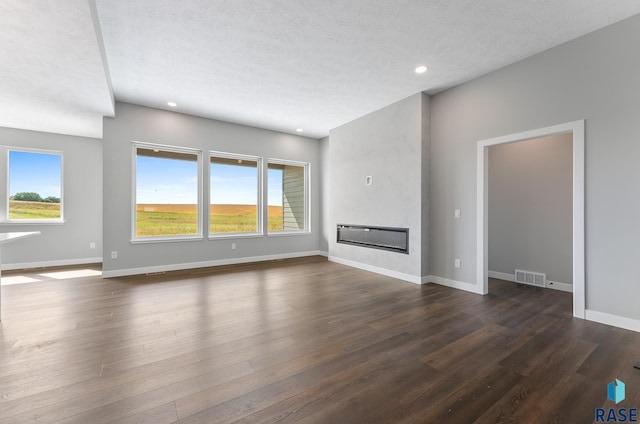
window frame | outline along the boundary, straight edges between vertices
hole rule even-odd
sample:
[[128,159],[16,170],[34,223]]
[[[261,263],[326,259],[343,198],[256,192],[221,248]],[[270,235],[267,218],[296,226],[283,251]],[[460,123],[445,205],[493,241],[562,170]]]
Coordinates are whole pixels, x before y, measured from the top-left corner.
[[[217,151],[208,151],[208,190],[207,194],[208,198],[207,226],[208,236],[209,240],[264,237],[264,220],[263,197],[263,165],[263,158],[259,156],[248,155]],[[211,216],[210,209],[212,204],[211,201],[211,158],[217,158],[237,160],[244,160],[256,162],[257,174],[257,197],[256,201],[257,215],[256,232],[217,233],[211,232]]]
[[[64,194],[64,152],[59,150],[42,149],[38,148],[11,146],[0,146],[0,153],[4,156],[4,161],[6,164],[5,182],[4,187],[3,200],[4,204],[0,212],[0,225],[16,226],[27,225],[61,225],[65,223],[64,207],[65,203]],[[9,210],[10,204],[10,152],[17,152],[55,155],[60,157],[60,217],[51,219],[11,219]]]
[[[289,160],[273,158],[268,158],[266,162],[266,167],[265,171],[267,174],[266,178],[264,198],[265,198],[265,234],[269,237],[276,237],[302,235],[311,235],[311,164],[307,162]],[[304,187],[304,228],[301,230],[294,230],[268,231],[268,221],[269,217],[268,210],[268,188],[269,184],[268,177],[269,164],[288,166],[295,166],[304,168],[304,178],[303,183]]]
[[[204,176],[203,157],[203,153],[201,149],[136,141],[131,142],[132,147],[131,204],[131,235],[130,244],[137,244],[174,242],[195,241],[203,240],[204,216],[203,185]],[[189,234],[162,236],[136,236],[137,222],[137,168],[136,163],[138,148],[194,155],[197,157],[197,208],[198,213],[197,224],[197,234]]]

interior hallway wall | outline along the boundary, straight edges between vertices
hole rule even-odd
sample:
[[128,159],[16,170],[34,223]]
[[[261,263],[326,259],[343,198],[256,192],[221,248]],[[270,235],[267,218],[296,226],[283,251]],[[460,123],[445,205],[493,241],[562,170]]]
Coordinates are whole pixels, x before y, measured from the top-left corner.
[[572,134],[561,134],[543,138],[489,147],[488,172],[488,251],[489,271],[513,275],[515,269],[545,273],[548,280],[569,284],[573,283],[572,255],[573,251],[572,242]]

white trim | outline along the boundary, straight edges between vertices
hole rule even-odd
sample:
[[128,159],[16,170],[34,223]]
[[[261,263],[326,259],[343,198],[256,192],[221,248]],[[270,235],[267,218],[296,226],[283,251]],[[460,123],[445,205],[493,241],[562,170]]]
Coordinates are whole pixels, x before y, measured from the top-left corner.
[[[187,147],[173,146],[143,142],[134,140],[130,142],[132,147],[131,168],[132,172],[131,179],[131,234],[130,241],[132,244],[141,243],[146,243],[160,241],[180,241],[192,239],[196,239],[200,240],[204,239],[204,224],[205,210],[203,189],[205,176],[205,168],[203,164],[203,151],[199,149]],[[197,181],[197,234],[182,234],[167,236],[152,236],[138,237],[136,233],[137,211],[137,152],[138,148],[196,155],[198,183]]]
[[585,319],[585,279],[584,194],[584,168],[585,120],[580,120],[534,130],[478,141],[477,148],[477,174],[476,178],[477,186],[476,255],[476,284],[478,293],[488,294],[488,238],[487,234],[488,198],[488,147],[539,138],[557,134],[568,133],[573,133],[573,264],[573,316]]
[[416,276],[395,271],[358,262],[340,258],[333,256],[328,256],[329,261],[375,273],[387,276],[409,282],[416,284],[422,284],[422,277]]
[[460,281],[445,278],[431,275],[422,278],[425,282],[424,284],[429,282],[436,284],[473,293],[480,294],[484,294],[480,292],[479,293],[477,285],[471,283],[467,283]]
[[103,263],[103,257],[95,257],[93,258],[86,258],[63,260],[46,261],[23,263],[18,263],[2,264],[1,268],[3,272],[4,271],[24,269],[41,268],[63,266],[83,265],[88,264]]
[[477,148],[477,174],[476,179],[477,185],[476,232],[476,282],[477,290],[482,294],[488,294],[488,254],[484,255],[488,250],[488,227],[487,223],[488,209],[488,191],[486,188],[488,184],[488,150],[482,142],[479,142]]
[[546,288],[572,293],[573,291],[573,285],[569,283],[546,280]]
[[488,277],[512,282],[516,282],[515,280],[515,276],[512,274],[505,273],[493,271],[488,271]]
[[0,221],[0,226],[6,226],[13,227],[22,225],[31,226],[57,226],[55,225],[61,226],[65,224],[64,220],[53,219],[49,220],[41,220],[35,219],[31,220],[27,219],[19,220],[21,219],[14,219],[10,220]]
[[[4,213],[0,215],[0,225],[16,226],[25,225],[61,225],[65,224],[64,213],[65,202],[64,197],[64,152],[60,150],[52,150],[26,147],[0,146],[6,155],[6,195],[4,200],[6,203]],[[41,154],[60,156],[60,217],[48,219],[9,219],[10,199],[10,152],[16,152]]]
[[269,232],[266,237],[273,237],[292,236],[301,235],[308,236],[312,234],[311,232],[307,231],[292,230],[290,231],[285,231]]
[[202,241],[205,239],[201,236],[197,236],[146,236],[135,239],[130,240],[130,244],[148,244],[153,243],[176,242],[181,242]]
[[585,248],[585,162],[585,120],[577,121],[573,128],[573,296],[574,316],[581,318],[585,318],[586,303]]
[[640,320],[633,319],[601,312],[587,309],[585,312],[585,317],[587,320],[626,329],[631,331],[640,332]]
[[[206,224],[204,227],[210,240],[228,238],[255,237],[260,237],[264,236],[264,209],[262,205],[263,199],[262,189],[263,185],[263,158],[259,156],[240,154],[210,150],[208,153],[208,163],[206,167],[206,177],[202,179],[207,182],[208,189],[207,192],[207,203],[209,207],[205,208],[207,212],[204,217]],[[211,228],[211,198],[212,187],[211,180],[211,167],[213,158],[240,160],[242,161],[255,162],[256,176],[256,192],[257,196],[256,203],[256,212],[257,216],[255,232],[225,233],[212,233]]]
[[329,256],[329,255],[328,251],[320,251],[319,250],[318,255],[323,256],[328,258]]
[[109,278],[143,274],[172,271],[228,265],[248,263],[294,258],[312,256],[322,255],[322,251],[308,251],[304,252],[299,252],[283,254],[270,255],[249,257],[235,258],[207,261],[187,263],[182,263],[154,266],[125,269],[119,269],[111,271],[102,271],[102,278]]
[[[274,235],[297,234],[306,233],[311,234],[312,229],[311,226],[311,163],[273,158],[267,158],[265,170],[267,177],[263,196],[265,200],[265,205],[264,209],[266,213],[264,223],[264,231],[267,236]],[[303,181],[304,187],[304,211],[305,219],[304,224],[305,228],[300,231],[294,231],[290,232],[286,231],[268,231],[268,184],[269,186],[268,176],[269,164],[300,167],[304,169],[304,177]]]
[[259,238],[263,238],[265,234],[259,233],[219,233],[215,235],[209,235],[208,240],[217,240],[238,239]]

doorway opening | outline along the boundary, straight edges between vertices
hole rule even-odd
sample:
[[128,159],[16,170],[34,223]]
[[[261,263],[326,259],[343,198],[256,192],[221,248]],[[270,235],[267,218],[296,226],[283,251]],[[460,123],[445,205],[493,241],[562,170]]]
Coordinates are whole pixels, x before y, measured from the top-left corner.
[[585,124],[584,120],[580,120],[563,124],[479,141],[477,147],[477,268],[476,291],[483,294],[488,294],[488,167],[489,147],[548,137],[561,134],[572,134],[572,140],[572,233],[573,315],[584,319],[585,313],[584,231],[584,128]]

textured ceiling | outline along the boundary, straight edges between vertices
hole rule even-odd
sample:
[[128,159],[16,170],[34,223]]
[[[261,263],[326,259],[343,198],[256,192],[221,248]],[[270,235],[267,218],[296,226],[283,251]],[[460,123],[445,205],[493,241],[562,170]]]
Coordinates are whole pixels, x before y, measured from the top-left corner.
[[113,99],[90,4],[87,0],[66,0],[62,2],[35,0],[1,0],[0,8],[0,126],[102,138],[102,116],[113,116]]
[[[304,136],[325,137],[331,129],[420,91],[437,92],[517,61],[640,12],[638,0],[483,0],[338,0],[125,0],[6,1],[0,2],[0,69],[4,75],[0,84],[0,125],[15,127],[3,117],[6,108],[13,119],[29,121],[33,116],[25,112],[51,110],[48,119],[62,125],[61,115],[75,114],[78,121],[98,114],[109,115],[109,73],[116,100],[167,109],[166,101],[178,102],[176,111],[287,132],[304,127]],[[101,54],[101,43],[94,30],[90,8],[94,1],[104,41],[105,61]],[[430,67],[426,74],[416,75],[412,70],[421,63]],[[81,126],[70,118],[69,129]]]

